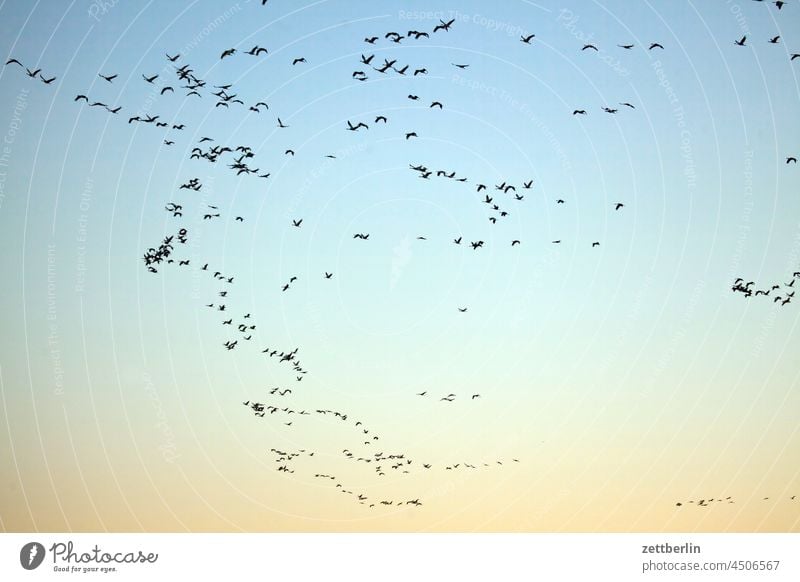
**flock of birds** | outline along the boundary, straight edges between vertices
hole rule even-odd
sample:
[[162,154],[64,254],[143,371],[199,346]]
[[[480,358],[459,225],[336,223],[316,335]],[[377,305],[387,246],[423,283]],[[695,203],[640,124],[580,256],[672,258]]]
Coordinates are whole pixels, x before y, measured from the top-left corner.
[[[450,462],[442,464],[419,460],[402,451],[374,451],[383,440],[380,435],[346,412],[325,407],[305,409],[291,404],[300,383],[309,371],[298,360],[299,348],[280,348],[261,344],[258,348],[265,359],[287,367],[295,380],[294,389],[277,387],[270,389],[263,400],[248,400],[242,403],[254,417],[279,423],[287,430],[295,430],[304,423],[303,417],[335,419],[348,426],[353,436],[353,446],[340,451],[339,456],[346,462],[368,466],[379,477],[437,470],[450,471],[487,469],[520,462],[518,458]],[[189,237],[187,227],[181,227],[144,253],[143,260],[148,272],[155,274],[168,265],[202,271],[218,286],[215,298],[204,305],[214,315],[228,335],[221,348],[229,352],[257,341],[258,326],[251,314],[235,309],[235,276],[205,264],[197,265],[175,251],[186,245]],[[175,78],[165,80],[162,73],[141,73],[142,82],[153,86],[161,97],[182,91],[185,99],[203,100],[212,97],[215,109],[241,108],[244,113],[262,115],[272,111],[264,99],[245,97],[232,83],[211,84],[178,54],[165,53]],[[495,225],[512,214],[516,205],[524,203],[534,186],[533,179],[476,180],[451,169],[434,169],[434,165],[409,162],[409,170],[424,180],[448,180],[462,185],[473,194],[476,203],[486,210],[488,223]],[[267,179],[271,176],[253,147],[245,144],[218,144],[214,138],[204,136],[190,149],[189,160],[214,164],[222,163],[236,175]],[[428,66],[415,66],[395,58],[383,58],[382,63],[374,54],[361,54],[357,67],[350,75],[351,80],[363,83],[376,74],[423,77],[429,74]],[[373,497],[365,491],[354,491],[330,471],[312,473],[314,478],[366,506],[421,506],[422,502],[416,494],[406,498]],[[366,45],[375,45],[382,39],[391,45],[418,41],[449,32],[455,24],[454,20],[438,22],[430,31],[410,30],[405,35],[392,31],[364,38]],[[800,273],[796,272],[788,283],[754,290],[755,283],[737,279],[732,290],[747,296],[765,296],[782,305],[788,304],[794,296],[793,286]],[[187,124],[150,113],[132,115],[126,121],[164,129],[163,144],[172,147]],[[290,451],[272,448],[271,452],[278,472],[294,474],[297,459],[317,459],[322,456],[306,449]],[[347,120],[343,130],[352,133],[375,132],[374,126],[390,127],[394,124],[387,113],[364,119]],[[268,56],[270,50],[257,44],[247,50],[231,47],[220,52],[219,61],[243,57],[256,59]],[[124,107],[78,94],[73,101],[118,116]],[[183,219],[188,205],[196,203],[191,197],[167,202],[163,209],[174,218]],[[487,245],[481,236],[467,237],[461,232],[446,241],[478,251]],[[57,77],[45,77],[40,69],[30,69],[12,57],[5,65],[21,67],[29,77],[51,86]],[[442,111],[447,107],[442,100],[408,93],[407,100],[426,104],[427,110]],[[218,206],[205,203],[196,209],[206,222],[223,218]],[[454,393],[433,395],[426,390],[416,393],[416,397],[433,399],[445,406],[460,397]],[[637,106],[628,101],[602,107],[603,112],[614,116],[622,110],[634,112]],[[202,191],[203,185],[198,177],[190,177],[177,190],[190,194]],[[397,132],[407,141],[420,137],[416,129],[402,128]],[[98,73],[98,78],[113,85],[119,73]],[[351,238],[365,243],[370,241],[370,232],[355,232]],[[294,68],[309,62],[302,55],[286,62]],[[294,275],[281,286],[281,292],[288,292],[300,275]],[[275,124],[281,134],[291,127],[276,115]],[[733,499],[699,499],[697,507]],[[617,213],[626,207],[627,202],[617,201],[608,210]],[[302,228],[304,218],[293,218],[288,228]],[[475,393],[461,397],[469,402],[480,401],[482,395]],[[520,36],[521,43],[533,44],[536,34]],[[330,280],[334,275],[332,270],[318,274],[320,281]],[[660,42],[651,42],[646,50],[666,50]],[[579,51],[599,51],[597,44],[584,44]],[[588,116],[587,109],[575,108],[571,116]],[[282,147],[285,156],[295,156],[295,150],[289,145]],[[509,240],[511,248],[523,244],[522,237]],[[588,240],[585,244],[591,248],[599,247],[602,241]],[[465,70],[471,63],[451,63],[452,67]],[[556,206],[568,204],[563,197],[551,201]],[[623,50],[633,50],[634,44],[617,44]],[[748,37],[741,37],[735,44],[744,47]],[[245,216],[234,216],[234,222],[245,223]],[[770,44],[779,44],[780,35],[769,39]],[[457,306],[458,313],[467,313],[468,306]],[[795,157],[788,157],[786,163],[796,163]],[[791,61],[800,58],[800,54],[791,54]],[[785,2],[773,2],[780,10]],[[560,244],[562,239],[556,238],[550,244]],[[428,240],[428,235],[420,235],[417,239]]]
[[[735,501],[731,495],[726,497],[712,498],[704,498],[697,500],[690,500],[682,502],[676,502],[675,506],[680,507],[694,504],[693,505],[697,507],[709,507],[715,504],[734,504]],[[796,501],[798,496],[793,495],[788,498],[789,501]],[[768,496],[762,498],[761,501],[768,501],[772,499]]]
[[794,284],[797,279],[800,278],[800,272],[793,272],[791,280],[787,283],[776,283],[763,289],[754,289],[755,281],[744,282],[743,278],[737,278],[732,287],[733,292],[742,294],[746,297],[757,296],[770,297],[774,303],[784,306],[791,302],[795,295]]

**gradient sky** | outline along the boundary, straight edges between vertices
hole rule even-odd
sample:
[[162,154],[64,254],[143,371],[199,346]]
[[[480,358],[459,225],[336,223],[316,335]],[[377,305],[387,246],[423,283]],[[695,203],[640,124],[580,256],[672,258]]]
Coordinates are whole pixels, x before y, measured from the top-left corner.
[[[800,447],[799,301],[783,306],[730,291],[735,277],[754,280],[758,289],[786,283],[800,267],[800,167],[784,160],[800,154],[799,71],[800,5],[726,1],[394,2],[196,0],[192,2],[3,2],[0,6],[0,54],[58,79],[46,86],[13,64],[0,69],[0,287],[5,306],[0,313],[0,530],[16,531],[800,531]],[[380,445],[363,446],[352,426],[313,414],[284,427],[283,419],[255,418],[244,400],[345,411],[381,435]],[[266,180],[233,174],[228,156],[213,164],[188,157],[202,135],[228,146],[249,145]],[[147,273],[141,255],[184,226],[190,242],[175,251],[192,266]],[[413,472],[378,477],[371,467],[343,458],[341,450],[401,452],[415,459]],[[254,339],[229,352],[221,346],[233,333],[205,303],[218,303],[221,287],[231,316],[253,313]],[[178,54],[208,84],[201,98],[185,97],[164,54]],[[371,500],[420,498],[423,507],[366,507],[315,475],[327,472]],[[358,63],[361,55],[371,54],[429,70],[426,76],[381,75]],[[217,108],[208,88],[228,83],[247,105],[264,100],[270,109],[255,115],[244,107]],[[440,16],[457,19],[451,30],[396,45],[383,38],[385,31],[432,30]],[[305,379],[259,353],[265,346],[299,350]],[[297,459],[293,475],[276,471],[272,448],[315,451],[315,457]],[[484,182],[509,215],[492,226],[475,184]],[[457,172],[469,182],[419,178],[409,163]],[[186,125],[184,132],[126,122],[139,113]],[[198,269],[205,262],[236,279],[224,288]],[[122,109],[118,116],[73,100],[77,93]],[[736,502],[700,508],[675,503],[729,496]],[[505,180],[526,196],[518,202],[492,188]],[[182,219],[163,211],[169,200],[185,206]],[[201,193],[178,189],[193,176],[204,184]],[[218,205],[221,218],[204,222],[205,204]],[[369,131],[345,132],[347,120],[369,123]],[[260,58],[241,54],[257,43],[270,51]],[[294,392],[277,401],[267,393],[276,385]],[[478,252],[451,241],[486,240]],[[353,70],[368,70],[368,82],[352,80]],[[220,62],[219,53],[233,46],[240,52]],[[284,294],[280,287],[293,275],[299,280]],[[111,85],[97,75],[119,74]],[[141,78],[159,72],[155,86]],[[158,95],[165,82],[177,91]]]

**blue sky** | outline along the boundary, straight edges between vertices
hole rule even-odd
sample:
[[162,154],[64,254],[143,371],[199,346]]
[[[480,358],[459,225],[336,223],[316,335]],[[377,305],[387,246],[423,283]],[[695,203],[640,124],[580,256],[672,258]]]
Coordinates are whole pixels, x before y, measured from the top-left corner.
[[[68,527],[235,529],[797,529],[797,516],[777,505],[704,516],[675,516],[673,501],[722,489],[734,491],[742,502],[797,489],[797,350],[797,306],[730,292],[735,277],[756,281],[756,288],[788,283],[800,263],[799,170],[784,160],[800,153],[798,115],[798,5],[743,2],[450,2],[252,2],[86,3],[8,2],[0,5],[1,53],[58,79],[47,86],[12,64],[0,70],[0,126],[7,148],[0,201],[4,309],[0,329],[0,377],[9,430],[2,461],[15,468],[2,509],[7,528]],[[292,386],[297,407],[342,406],[391,436],[392,447],[435,459],[520,457],[520,467],[480,477],[425,476],[426,481],[392,481],[391,491],[456,492],[409,522],[389,512],[346,520],[352,508],[304,474],[276,475],[263,444],[329,447],[331,464],[380,497],[383,485],[335,457],[349,437],[322,422],[292,432],[256,419],[240,404],[275,385]],[[221,346],[231,335],[207,303],[219,304],[220,285],[198,269],[203,263],[235,277],[228,306],[258,322],[252,343],[230,353]],[[203,135],[227,146],[249,145],[264,179],[233,174],[228,156],[213,164],[189,156]],[[146,272],[140,256],[182,226],[190,242],[179,250],[192,266]],[[259,353],[265,347],[298,348],[309,373],[302,383]],[[426,75],[379,74],[358,61],[368,54],[429,71]],[[207,82],[201,97],[186,97],[165,52]],[[123,518],[87,508],[109,486],[108,507],[121,500],[131,509]],[[226,83],[246,106],[217,107],[209,88]],[[566,505],[562,486],[609,509],[605,514]],[[464,183],[441,177],[421,180],[410,164],[456,172]],[[186,128],[182,131],[126,122],[147,113]],[[426,389],[432,395],[460,394],[448,410],[414,395]],[[384,33],[430,32],[430,38],[391,43]],[[189,481],[209,483],[208,490],[186,496],[176,471]],[[79,94],[121,109],[118,115],[73,100]],[[25,491],[53,513],[22,512]],[[491,225],[487,193],[509,214]],[[456,19],[450,31],[431,34],[439,16]],[[164,503],[173,517],[160,520],[145,508]],[[494,189],[501,181],[514,184],[523,201]],[[165,441],[181,452],[179,463],[164,461]],[[180,220],[163,210],[170,200],[185,206]],[[23,451],[49,460],[46,467],[25,464]],[[178,188],[194,176],[204,185],[199,193]],[[270,51],[259,58],[242,54],[255,44]],[[220,219],[202,220],[209,204],[219,207]],[[347,121],[368,123],[369,130],[346,132]],[[260,497],[264,490],[285,492],[280,501]],[[258,114],[246,108],[260,100],[270,107]],[[367,82],[353,80],[354,70],[368,70]],[[75,465],[88,468],[82,479],[69,472]],[[552,498],[549,510],[531,501]],[[247,511],[267,507],[257,521]],[[97,75],[119,75],[111,85]],[[159,73],[154,86],[141,78]]]

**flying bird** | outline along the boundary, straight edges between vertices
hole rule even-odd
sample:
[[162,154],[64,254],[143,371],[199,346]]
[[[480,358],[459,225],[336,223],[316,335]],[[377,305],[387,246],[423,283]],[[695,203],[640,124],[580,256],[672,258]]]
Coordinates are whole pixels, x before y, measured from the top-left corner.
[[455,19],[452,19],[447,22],[440,20],[440,24],[434,27],[433,32],[435,33],[439,31],[440,30],[449,31],[451,26],[455,21]]

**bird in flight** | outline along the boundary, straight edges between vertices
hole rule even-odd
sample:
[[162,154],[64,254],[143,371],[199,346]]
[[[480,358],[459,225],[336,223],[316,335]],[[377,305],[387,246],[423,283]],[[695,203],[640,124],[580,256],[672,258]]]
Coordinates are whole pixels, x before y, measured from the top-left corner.
[[263,53],[268,53],[268,50],[266,48],[255,45],[255,46],[245,53],[246,54],[253,56],[258,56]]
[[747,36],[745,34],[740,40],[734,41],[735,44],[739,46],[745,46]]
[[456,19],[452,19],[447,22],[440,20],[440,24],[434,27],[433,32],[435,33],[439,31],[440,30],[449,31],[451,26],[452,26]]
[[97,75],[102,78],[107,81],[107,82],[112,83],[114,79],[119,75],[115,74],[112,74],[114,75],[106,76],[101,74]]
[[522,35],[520,38],[520,41],[526,44],[530,44],[532,40],[535,36],[535,34],[531,34],[527,36]]

